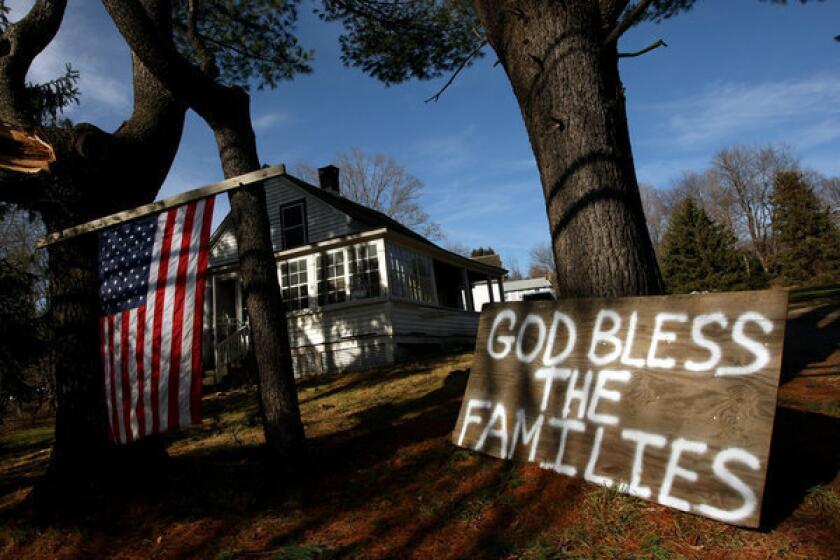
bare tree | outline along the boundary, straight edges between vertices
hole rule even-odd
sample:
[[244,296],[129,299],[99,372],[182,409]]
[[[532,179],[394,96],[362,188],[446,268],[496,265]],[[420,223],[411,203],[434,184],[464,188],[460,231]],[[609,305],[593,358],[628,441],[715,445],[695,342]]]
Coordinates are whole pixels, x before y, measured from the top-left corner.
[[777,173],[796,168],[796,161],[789,148],[782,146],[770,146],[755,148],[738,146],[722,150],[716,156],[713,162],[715,184],[720,190],[711,197],[727,204],[734,201],[728,213],[730,217],[729,223],[738,237],[749,239],[762,266],[766,271],[769,262],[775,252],[772,224],[772,204],[773,180]]
[[505,263],[505,267],[508,271],[508,273],[505,277],[505,280],[511,280],[511,281],[523,279],[523,275],[521,271],[517,257],[513,255],[508,258],[507,263]]
[[447,250],[454,253],[467,258],[470,258],[470,254],[471,250],[467,246],[462,243],[458,241],[447,238],[445,238],[442,242],[443,247]]
[[652,185],[645,183],[639,183],[640,194],[649,233],[655,249],[659,252],[661,244],[670,216],[670,209],[666,199],[669,191],[661,191]]
[[544,277],[548,275],[554,275],[555,269],[554,254],[549,243],[542,242],[532,247],[529,253],[530,260],[528,273],[529,277]]
[[[421,180],[407,172],[405,166],[398,164],[393,156],[379,153],[369,154],[354,146],[350,151],[337,154],[334,163],[341,171],[342,195],[351,200],[385,214],[404,225],[433,240],[442,240],[444,236],[439,225],[431,221],[428,215],[421,206],[424,185]],[[314,166],[299,162],[296,166],[297,175],[316,185],[319,177]]]
[[821,177],[815,182],[817,189],[817,193],[821,200],[827,205],[830,210],[835,222],[840,226],[840,177]]

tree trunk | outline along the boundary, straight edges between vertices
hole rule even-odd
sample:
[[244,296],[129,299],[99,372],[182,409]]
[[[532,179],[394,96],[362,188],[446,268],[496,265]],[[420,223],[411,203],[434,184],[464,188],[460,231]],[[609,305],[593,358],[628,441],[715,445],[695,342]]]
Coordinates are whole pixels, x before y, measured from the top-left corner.
[[[274,458],[289,466],[301,457],[305,442],[292,365],[285,305],[281,298],[277,267],[270,235],[270,227],[263,184],[255,184],[230,192],[229,197],[239,256],[240,275],[251,327],[254,352],[259,378],[259,398],[267,447]],[[229,111],[218,121],[209,122],[214,131],[225,177],[232,177],[260,169],[255,138],[250,119],[249,96],[239,88],[227,90],[231,98]]]
[[559,297],[614,297],[663,293],[663,285],[644,218],[632,156],[622,87],[615,43],[604,46],[604,32],[597,2],[586,0],[524,0],[507,9],[492,0],[474,0],[489,40],[505,69],[519,104],[540,173],[547,210],[556,265]]
[[[56,414],[54,442],[47,475],[37,482],[34,497],[36,504],[51,507],[64,496],[90,496],[93,489],[116,478],[117,472],[124,476],[129,468],[135,471],[142,469],[151,470],[152,463],[166,456],[164,443],[158,436],[139,443],[117,448],[110,444],[107,437],[108,426],[100,352],[99,326],[100,306],[99,302],[98,247],[96,235],[85,235],[52,245],[49,249],[48,290],[49,297],[50,349],[54,364]],[[59,203],[46,204],[41,214],[48,231],[59,230],[112,212],[114,202],[96,194],[104,191],[91,187],[95,180],[82,170],[56,173],[61,180]],[[106,188],[112,184],[100,178],[96,183]]]

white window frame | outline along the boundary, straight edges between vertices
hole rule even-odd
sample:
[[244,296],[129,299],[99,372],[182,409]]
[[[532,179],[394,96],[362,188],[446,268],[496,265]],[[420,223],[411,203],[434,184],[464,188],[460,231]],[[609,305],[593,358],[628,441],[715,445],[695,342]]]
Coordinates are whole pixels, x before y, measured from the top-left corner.
[[[312,296],[310,287],[311,281],[310,269],[308,256],[299,258],[281,261],[278,266],[278,275],[280,279],[281,294],[285,303],[288,311],[300,311],[312,308]],[[299,267],[294,275],[299,276],[302,272],[305,276],[305,280],[301,283],[299,277],[297,283],[290,283],[286,286],[286,279],[283,270],[283,266],[290,267],[293,263]],[[300,289],[298,289],[297,296],[292,299],[286,297],[287,291],[302,287],[306,288],[306,306],[301,305],[303,298],[300,294]]]

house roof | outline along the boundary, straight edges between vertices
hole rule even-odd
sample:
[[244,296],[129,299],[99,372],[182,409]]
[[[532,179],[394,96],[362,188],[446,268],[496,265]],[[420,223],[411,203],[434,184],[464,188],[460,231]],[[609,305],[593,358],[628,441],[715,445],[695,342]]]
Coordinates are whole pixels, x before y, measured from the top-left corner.
[[470,259],[441,247],[428,239],[383,213],[365,206],[341,196],[320,188],[287,173],[283,177],[308,193],[343,212],[355,220],[374,229],[385,228],[399,233],[436,249],[447,253],[458,260],[469,261],[474,260],[482,264],[496,269],[503,274],[507,272],[501,265],[500,259],[496,262],[487,262],[476,259]]
[[496,254],[491,254],[485,255],[472,256],[471,259],[484,264],[497,267],[502,269],[502,261],[500,255]]
[[505,292],[544,288],[551,288],[551,283],[546,277],[539,277],[537,278],[531,278],[519,280],[508,281],[504,281],[504,288]]
[[[281,177],[307,193],[344,213],[354,220],[373,229],[379,229],[383,228],[396,232],[439,251],[446,253],[456,260],[470,262],[474,260],[443,248],[409,228],[383,213],[372,209],[350,200],[344,197],[322,189],[287,173],[282,173]],[[211,238],[211,246],[228,224],[231,214],[227,214]],[[507,271],[498,264],[475,261],[484,266],[493,268],[504,275]]]

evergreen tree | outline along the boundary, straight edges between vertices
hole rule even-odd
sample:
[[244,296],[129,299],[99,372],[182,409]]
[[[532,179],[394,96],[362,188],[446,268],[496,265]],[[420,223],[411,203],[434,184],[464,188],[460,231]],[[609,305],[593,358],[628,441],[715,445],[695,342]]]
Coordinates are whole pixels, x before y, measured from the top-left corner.
[[[686,293],[694,291],[721,291],[758,288],[767,282],[759,272],[748,273],[749,256],[736,248],[736,239],[731,231],[711,219],[703,208],[692,197],[687,197],[677,207],[672,215],[663,239],[662,271],[669,293]],[[754,272],[756,267],[750,267]]]
[[835,281],[840,277],[840,233],[831,218],[830,211],[822,205],[812,187],[805,182],[801,174],[796,171],[780,172],[775,176],[773,198],[773,229],[778,249],[770,270],[786,284],[820,284]]
[[494,255],[496,254],[495,250],[491,247],[486,248],[480,247],[472,250],[470,254],[471,257],[481,256]]

